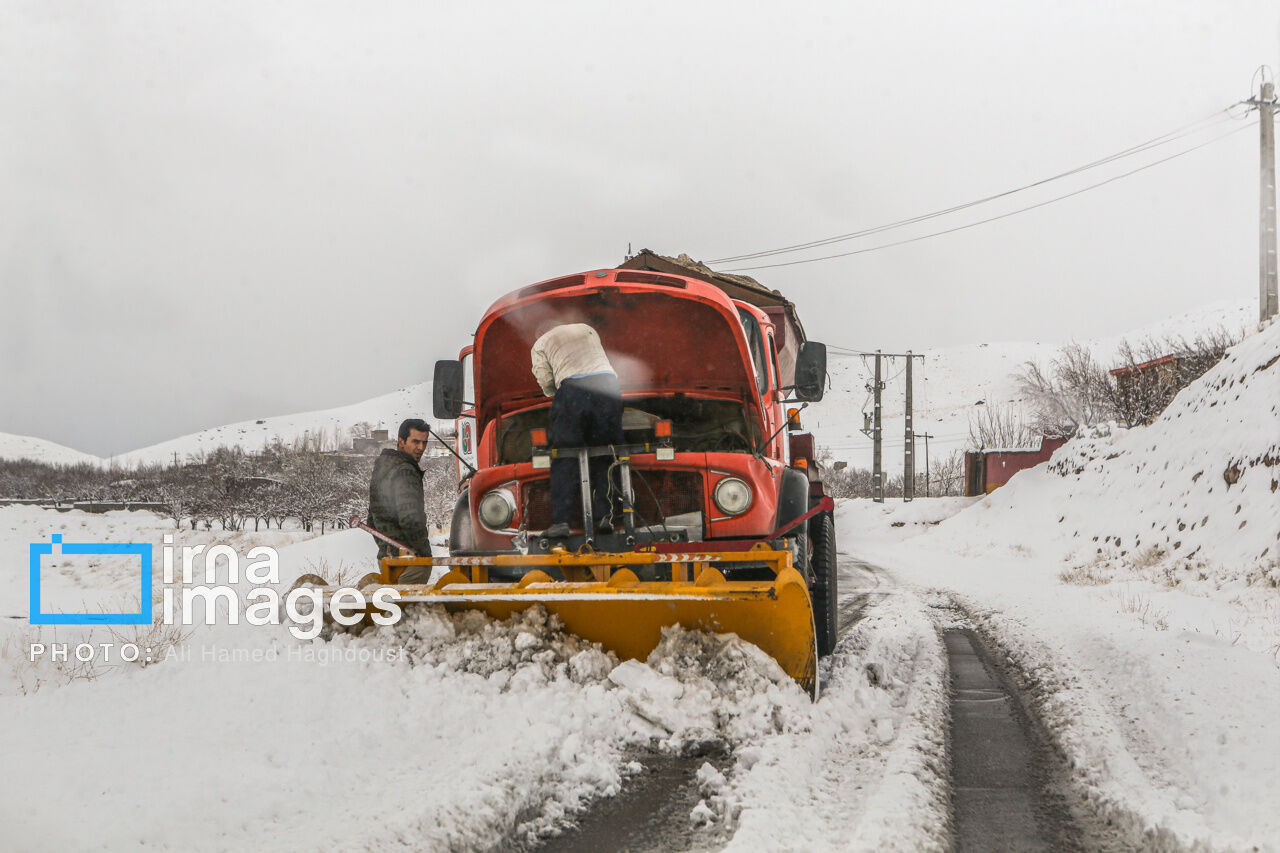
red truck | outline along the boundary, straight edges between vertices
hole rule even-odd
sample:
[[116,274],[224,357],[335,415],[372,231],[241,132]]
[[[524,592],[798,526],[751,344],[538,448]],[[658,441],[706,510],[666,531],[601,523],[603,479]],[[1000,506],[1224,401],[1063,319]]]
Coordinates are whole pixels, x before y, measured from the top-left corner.
[[[803,576],[812,604],[814,637],[819,655],[829,653],[835,644],[837,583],[834,520],[819,474],[812,435],[800,430],[797,408],[822,399],[827,379],[825,345],[806,340],[792,303],[749,278],[719,274],[689,260],[664,258],[646,250],[617,268],[595,270],[532,284],[500,298],[484,313],[473,340],[456,361],[437,362],[434,385],[434,416],[458,421],[458,454],[474,461],[474,470],[463,471],[450,537],[451,558],[591,552],[600,563],[624,564],[631,553],[706,551],[728,582],[772,580],[776,568],[742,557],[748,547],[791,551],[791,564]],[[594,326],[619,377],[625,404],[623,445],[604,448],[548,449],[545,436],[550,402],[531,375],[530,354],[536,329],[562,315]],[[551,524],[548,468],[552,454],[606,457],[627,509],[625,529],[614,534],[593,533],[588,500],[571,526],[581,533],[564,543],[540,536]],[[530,561],[500,567],[489,560],[488,581],[520,581]],[[640,581],[671,582],[679,579],[659,561],[637,570]],[[590,577],[561,566],[547,566],[547,576],[556,581]],[[737,553],[731,562],[714,555]]]

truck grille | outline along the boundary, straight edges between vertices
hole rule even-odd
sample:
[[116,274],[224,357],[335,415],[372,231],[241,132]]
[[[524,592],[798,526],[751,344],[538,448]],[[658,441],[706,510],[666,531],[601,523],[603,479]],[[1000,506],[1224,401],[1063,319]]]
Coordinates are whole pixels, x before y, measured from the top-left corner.
[[[657,470],[650,469],[632,470],[632,484],[638,517],[636,525],[657,524],[663,518],[704,510],[703,476],[698,472]],[[541,479],[523,484],[522,502],[527,501],[527,527],[532,530],[544,530],[552,524],[549,479]],[[581,527],[582,521],[580,506],[575,491],[575,501],[570,526]]]

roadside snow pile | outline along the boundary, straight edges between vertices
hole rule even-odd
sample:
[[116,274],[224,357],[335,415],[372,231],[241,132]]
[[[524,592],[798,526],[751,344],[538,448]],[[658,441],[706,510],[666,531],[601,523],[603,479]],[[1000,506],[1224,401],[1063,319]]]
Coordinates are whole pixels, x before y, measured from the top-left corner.
[[608,691],[614,712],[631,719],[628,743],[649,745],[676,753],[734,746],[762,735],[786,730],[809,711],[810,702],[770,656],[736,637],[672,627],[663,630],[662,640],[645,661],[622,661],[596,644],[564,632],[559,618],[536,605],[499,622],[474,611],[450,615],[435,607],[411,609],[398,625],[362,636],[355,644],[383,644],[390,639],[406,648],[410,663],[455,675],[475,675],[484,678],[489,688],[505,692],[522,692],[544,684],[571,683],[589,688],[589,692]]
[[1232,348],[1219,364],[1181,392],[1153,425],[1070,442],[1056,453],[1046,468],[1021,473],[979,505],[940,528],[940,535],[971,541],[975,532],[989,532],[994,541],[1042,553],[1054,548],[1081,582],[1103,582],[1128,575],[1194,589],[1199,585],[1220,586],[1239,581],[1271,587],[1280,586],[1280,325],[1275,325]]
[[[989,643],[1003,650],[1024,701],[1065,765],[1071,782],[1062,792],[1092,838],[1080,839],[1085,848],[1210,852],[1280,850],[1280,830],[1272,804],[1280,793],[1274,767],[1280,752],[1274,709],[1280,706],[1280,683],[1273,660],[1245,649],[1182,633],[1170,644],[1167,632],[1144,632],[1120,618],[1093,613],[1075,601],[1059,601],[1065,615],[1056,624],[1042,613],[1009,615],[960,596],[957,601]],[[1072,637],[1066,622],[1083,623],[1087,638]]]
[[768,738],[739,751],[727,782],[709,767],[699,779],[706,799],[692,817],[697,823],[716,813],[737,828],[727,849],[731,851],[939,851],[949,849],[949,771],[947,757],[947,669],[941,640],[924,604],[911,593],[898,593],[877,604],[847,634],[827,662],[823,692],[800,731]]
[[608,676],[612,682],[623,689],[628,708],[670,734],[660,742],[663,749],[689,752],[724,746],[735,747],[763,735],[790,731],[802,724],[810,711],[810,701],[772,658],[755,646],[728,635],[711,634],[674,627],[664,629],[662,640],[643,665],[636,661],[625,661]]
[[878,535],[902,539],[917,535],[936,526],[980,501],[981,497],[944,497],[940,498],[916,499],[910,502],[890,499],[883,503],[867,501],[861,512],[860,524],[874,526]]

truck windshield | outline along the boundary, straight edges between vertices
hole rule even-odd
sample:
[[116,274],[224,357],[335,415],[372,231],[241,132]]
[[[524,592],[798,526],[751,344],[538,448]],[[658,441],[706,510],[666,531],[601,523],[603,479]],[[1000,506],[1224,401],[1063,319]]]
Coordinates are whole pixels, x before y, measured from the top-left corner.
[[[672,441],[676,452],[725,452],[752,453],[761,439],[758,429],[746,415],[744,406],[739,402],[680,396],[627,398],[623,419],[624,443],[640,443],[653,440],[653,424],[659,420],[670,420],[672,424]],[[509,464],[529,461],[532,455],[531,430],[547,428],[549,405],[516,413],[502,419],[498,436],[498,464]]]

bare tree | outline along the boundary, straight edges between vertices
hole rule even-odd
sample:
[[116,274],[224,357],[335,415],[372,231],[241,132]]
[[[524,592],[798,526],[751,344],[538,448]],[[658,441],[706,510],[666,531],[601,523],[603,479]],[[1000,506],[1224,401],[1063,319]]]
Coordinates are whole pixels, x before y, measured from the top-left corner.
[[969,438],[972,446],[982,448],[1016,448],[1033,447],[1038,444],[1040,434],[1028,427],[1018,409],[1009,404],[983,405],[969,416]]
[[[964,457],[961,451],[956,450],[951,452],[947,457],[932,459],[929,474],[929,493],[934,496],[958,496],[963,494],[964,482]],[[921,490],[917,489],[917,495]]]
[[1032,412],[1031,426],[1034,434],[1071,436],[1082,427],[1094,425],[1108,419],[1111,410],[1112,384],[1108,372],[1094,357],[1089,349],[1076,342],[1062,348],[1045,371],[1037,362],[1029,361],[1015,374],[1021,393],[1029,400]]

